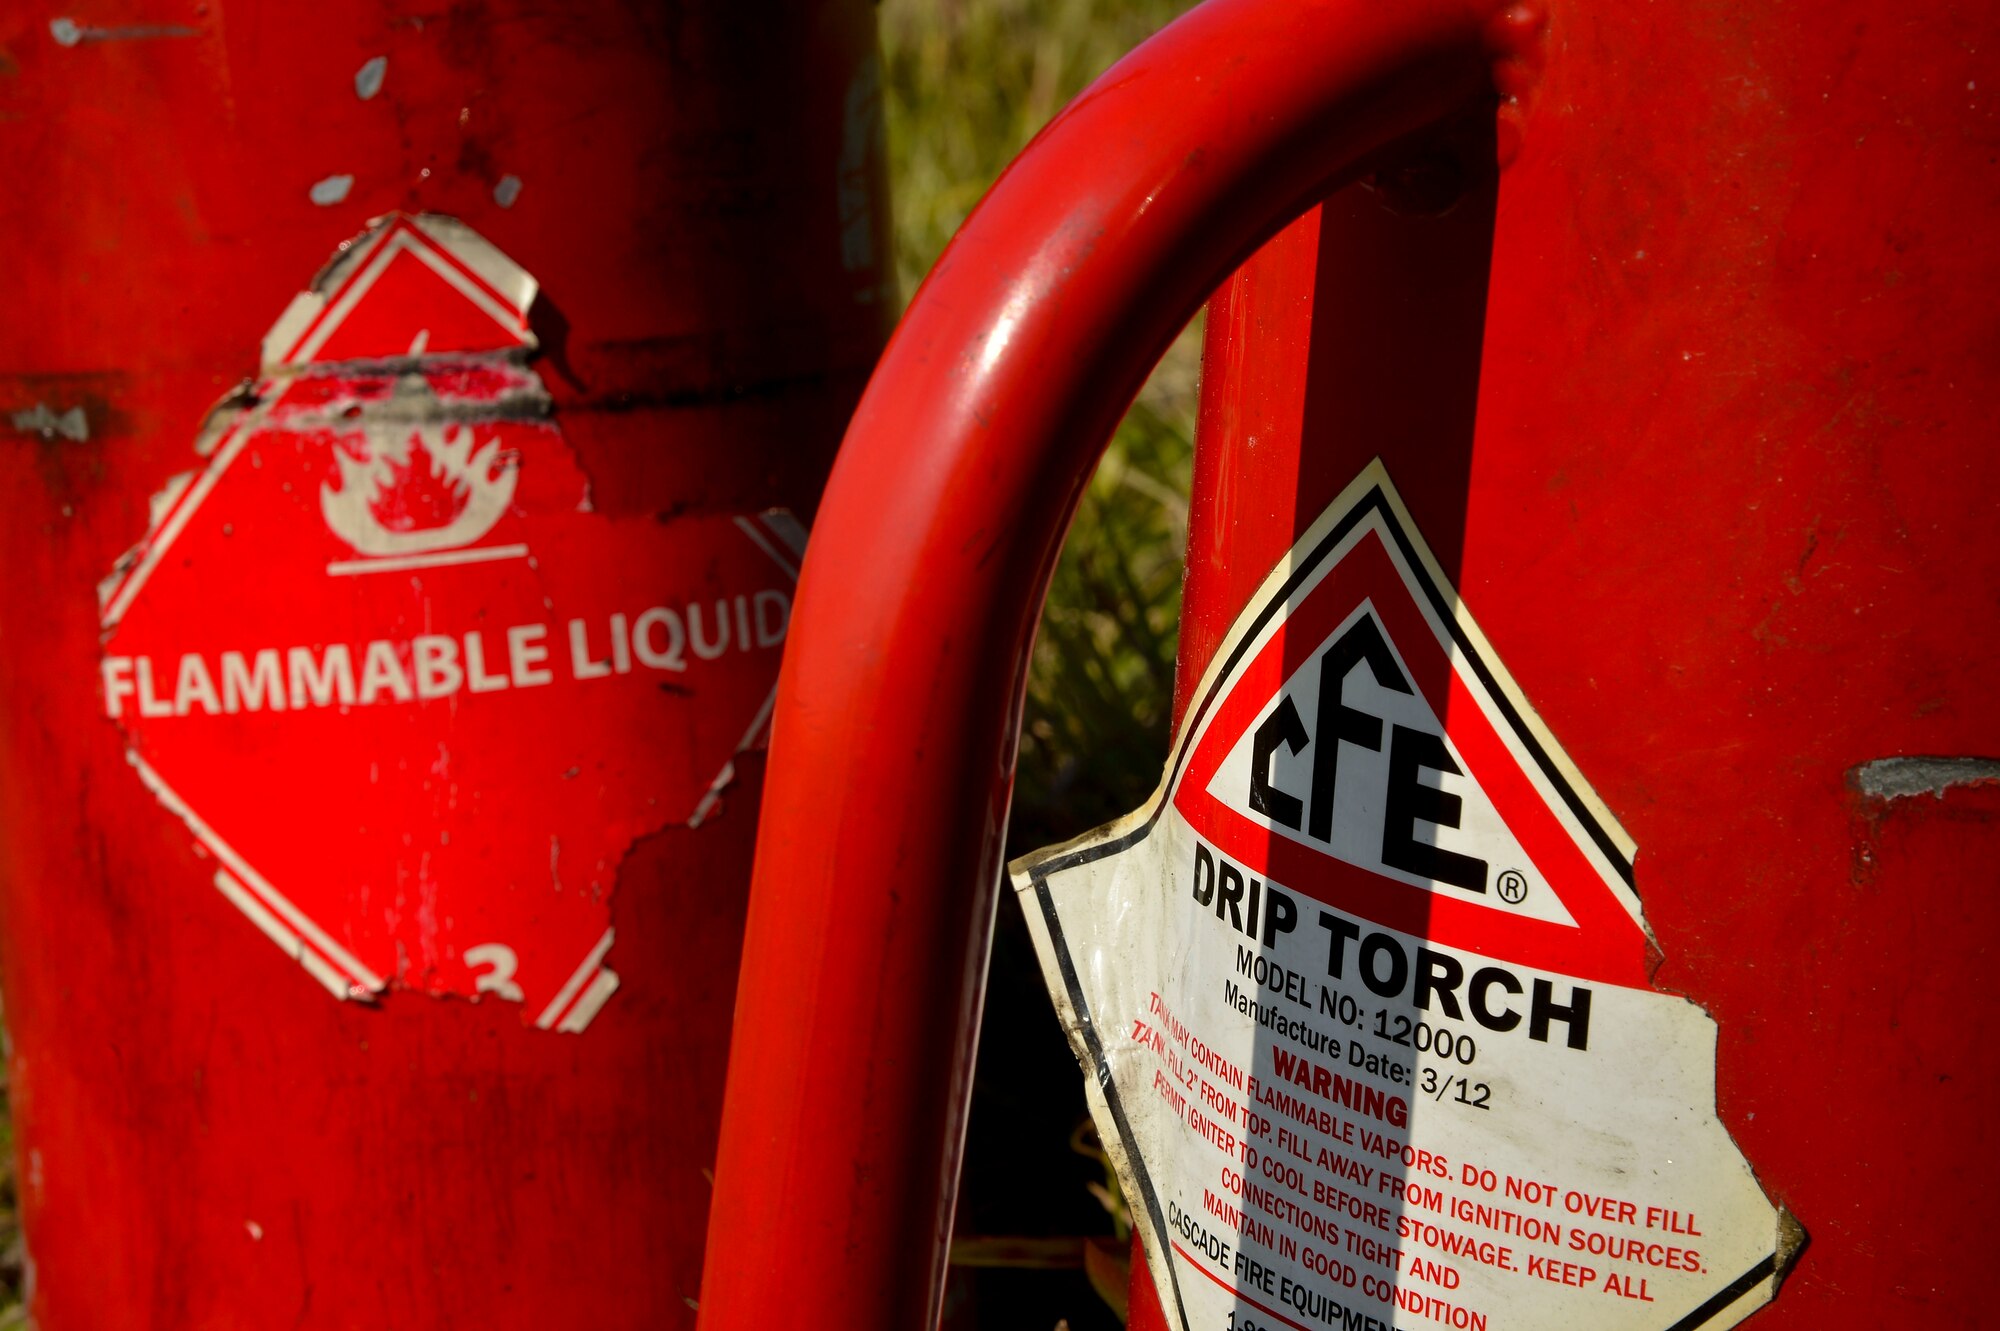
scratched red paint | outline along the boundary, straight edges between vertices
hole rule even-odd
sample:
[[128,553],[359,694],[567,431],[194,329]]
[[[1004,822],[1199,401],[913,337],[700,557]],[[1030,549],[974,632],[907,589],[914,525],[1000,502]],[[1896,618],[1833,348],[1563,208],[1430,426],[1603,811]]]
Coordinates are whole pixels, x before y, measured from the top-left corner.
[[245,916],[244,948],[276,943],[338,997],[370,998],[391,987],[521,1002],[523,1019],[547,1029],[582,1030],[615,989],[609,902],[622,856],[639,835],[711,813],[739,749],[759,743],[789,613],[799,528],[783,513],[612,520],[591,511],[589,488],[525,359],[533,281],[469,230],[446,219],[393,217],[371,228],[271,330],[262,380],[219,406],[197,445],[205,463],[159,497],[152,529],[102,586],[104,713],[124,730],[134,772],[216,861],[214,884]]

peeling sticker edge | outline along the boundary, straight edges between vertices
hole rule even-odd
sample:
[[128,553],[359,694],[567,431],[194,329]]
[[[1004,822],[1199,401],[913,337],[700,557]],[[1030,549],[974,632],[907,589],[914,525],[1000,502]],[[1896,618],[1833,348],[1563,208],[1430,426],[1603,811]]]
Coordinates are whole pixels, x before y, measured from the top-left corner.
[[2000,760],[1980,757],[1894,756],[1861,763],[1848,771],[1849,782],[1865,796],[1885,801],[1929,795],[1941,800],[1949,790],[1960,787],[2000,784]]
[[1809,1233],[1788,1207],[1780,1205],[1778,1209],[1777,1234],[1773,1280],[1773,1298],[1804,1250],[1810,1243]]
[[345,243],[271,326],[261,345],[265,374],[292,372],[313,359],[335,329],[399,253],[411,253],[515,339],[517,354],[531,353],[539,347],[526,316],[539,290],[534,277],[459,219],[439,214],[390,213],[373,219],[359,236]]

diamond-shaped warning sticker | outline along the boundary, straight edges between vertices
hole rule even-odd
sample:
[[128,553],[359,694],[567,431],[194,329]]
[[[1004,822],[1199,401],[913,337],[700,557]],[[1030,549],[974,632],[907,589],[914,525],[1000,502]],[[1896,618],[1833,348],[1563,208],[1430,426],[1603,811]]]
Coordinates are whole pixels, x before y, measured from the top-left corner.
[[1155,799],[1127,819],[1013,866],[1041,958],[1173,1322],[1183,1328],[1241,1327],[1669,1331],[1730,1327],[1770,1298],[1801,1231],[1769,1203],[1714,1111],[1714,1023],[1691,1003],[1648,987],[1649,936],[1632,885],[1633,846],[1538,719],[1449,585],[1377,462],[1359,477],[1274,570],[1221,646],[1196,695]]
[[530,363],[532,278],[452,218],[387,217],[346,247],[270,331],[261,376],[216,408],[196,445],[203,462],[157,495],[150,529],[101,586],[103,700],[139,778],[210,854],[220,895],[337,997],[370,999],[392,988],[520,1002],[525,1020],[545,1029],[583,1030],[616,988],[610,906],[620,861],[636,838],[666,826],[699,824],[718,807],[739,750],[762,743],[804,532],[783,512],[613,519],[600,515]]

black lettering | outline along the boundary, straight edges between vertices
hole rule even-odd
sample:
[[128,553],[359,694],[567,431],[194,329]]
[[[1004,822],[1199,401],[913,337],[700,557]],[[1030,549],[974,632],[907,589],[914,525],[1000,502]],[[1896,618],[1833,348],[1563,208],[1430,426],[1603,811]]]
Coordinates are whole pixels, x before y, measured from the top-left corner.
[[1262,941],[1266,947],[1274,946],[1276,935],[1291,932],[1297,923],[1297,906],[1289,895],[1273,886],[1266,885],[1265,914]]
[[1327,911],[1321,911],[1318,915],[1318,924],[1330,934],[1327,968],[1327,974],[1334,979],[1343,978],[1344,956],[1347,944],[1360,936],[1360,929],[1356,923]]
[[1215,891],[1216,873],[1213,856],[1205,845],[1197,841],[1195,847],[1195,860],[1192,891],[1195,903],[1206,906],[1212,899]]
[[1279,743],[1283,743],[1290,753],[1295,755],[1303,749],[1309,739],[1294,702],[1286,695],[1268,719],[1259,725],[1253,737],[1252,770],[1249,797],[1249,807],[1278,823],[1296,830],[1301,826],[1303,806],[1299,799],[1270,784],[1271,762]]
[[1492,1010],[1489,1000],[1490,991],[1495,985],[1517,996],[1523,991],[1518,979],[1509,972],[1495,967],[1484,967],[1474,973],[1468,991],[1468,1000],[1475,1019],[1486,1029],[1498,1032],[1510,1031],[1520,1025],[1521,1015],[1509,1008],[1496,1012]]
[[[1409,974],[1408,958],[1394,938],[1386,934],[1372,933],[1363,942],[1359,953],[1361,977],[1370,990],[1382,997],[1395,997],[1403,991]],[[1388,975],[1378,980],[1375,958],[1384,955],[1389,957],[1391,965]]]
[[1245,932],[1240,909],[1240,904],[1245,896],[1245,883],[1242,873],[1225,858],[1221,862],[1215,906],[1218,919],[1224,918],[1225,907],[1231,924],[1240,932]]
[[1445,1015],[1455,1020],[1462,1020],[1462,1014],[1456,992],[1463,978],[1463,970],[1457,959],[1420,947],[1417,952],[1417,976],[1414,1002],[1419,1009],[1429,1010],[1431,1004],[1430,999],[1433,994],[1437,997],[1440,1009]]
[[1331,842],[1339,743],[1344,741],[1378,752],[1381,746],[1381,720],[1346,706],[1342,700],[1345,679],[1356,665],[1366,660],[1377,683],[1386,689],[1407,694],[1412,692],[1373,618],[1364,614],[1322,657],[1314,735],[1309,836]]
[[1567,1044],[1570,1049],[1586,1050],[1591,1002],[1591,991],[1582,987],[1572,986],[1570,1003],[1565,1007],[1554,1002],[1552,983],[1545,979],[1535,979],[1533,986],[1530,1019],[1530,1037],[1535,1041],[1548,1042],[1550,1023],[1560,1020],[1567,1028]]
[[1397,725],[1393,728],[1381,854],[1384,864],[1425,878],[1482,893],[1486,891],[1487,862],[1418,841],[1414,825],[1419,822],[1456,829],[1461,823],[1462,799],[1421,782],[1417,776],[1425,769],[1456,775],[1463,775],[1439,736]]

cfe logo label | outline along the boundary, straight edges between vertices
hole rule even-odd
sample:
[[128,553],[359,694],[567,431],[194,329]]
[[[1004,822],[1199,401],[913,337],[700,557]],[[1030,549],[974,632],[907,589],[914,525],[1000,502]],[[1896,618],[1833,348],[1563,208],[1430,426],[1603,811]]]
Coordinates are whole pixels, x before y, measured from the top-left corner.
[[1177,811],[1236,864],[1267,864],[1270,876],[1373,923],[1580,977],[1620,983],[1644,982],[1648,941],[1631,883],[1631,844],[1535,717],[1396,509],[1385,484],[1324,549],[1302,554],[1291,581],[1276,586],[1255,632],[1236,644],[1230,687],[1210,698],[1198,739],[1187,748],[1173,798]]
[[213,886],[253,925],[337,997],[370,1000],[392,988],[523,1003],[523,1019],[547,1030],[582,1031],[616,990],[610,906],[620,860],[635,838],[669,825],[698,825],[717,809],[739,751],[762,743],[804,532],[783,512],[617,519],[601,516],[529,361],[534,280],[484,240],[448,217],[390,217],[348,247],[267,335],[262,376],[216,408],[196,445],[204,463],[157,495],[150,530],[101,586],[103,704],[139,777],[214,860]]
[[[1409,710],[1376,701],[1373,710],[1359,710],[1346,702],[1350,675],[1364,663],[1375,692],[1413,695],[1413,687],[1372,615],[1362,610],[1340,632],[1315,663],[1318,679],[1285,693],[1252,733],[1246,802],[1252,811],[1332,849],[1342,746],[1380,755],[1385,752],[1383,712]],[[1351,757],[1347,804],[1360,806],[1355,815],[1342,818],[1337,825],[1361,835],[1343,836],[1343,859],[1379,870],[1395,869],[1417,881],[1452,886],[1482,894],[1487,891],[1488,861],[1436,844],[1438,832],[1463,829],[1464,797],[1425,783],[1425,777],[1464,777],[1464,770],[1430,717],[1424,726],[1390,722],[1386,774],[1355,775]],[[1290,759],[1310,748],[1308,768],[1300,775],[1309,794],[1303,801],[1274,780],[1273,766],[1282,751]],[[1300,698],[1307,695],[1315,723],[1309,732],[1301,716]],[[1380,840],[1368,835],[1379,820]]]
[[1129,818],[1011,866],[1056,1006],[1070,1037],[1173,1326],[1336,1327],[1720,1331],[1768,1300],[1800,1237],[1797,1225],[1770,1205],[1715,1112],[1714,1023],[1685,999],[1650,990],[1647,931],[1632,884],[1633,846],[1539,720],[1450,586],[1377,462],[1361,475],[1285,556],[1232,627],[1194,695],[1159,792]]

